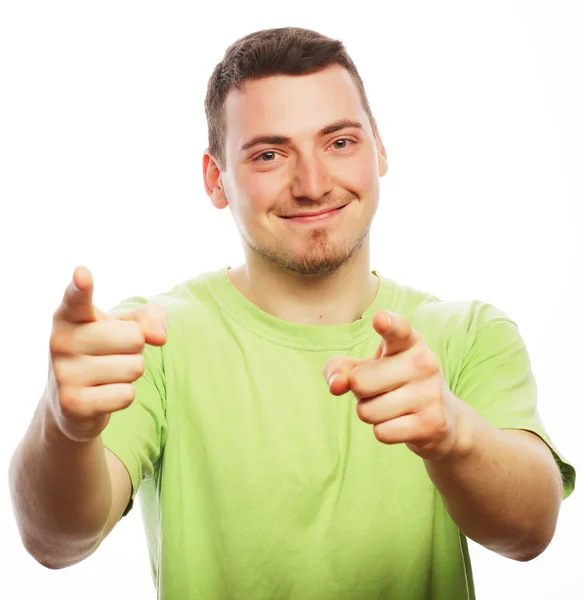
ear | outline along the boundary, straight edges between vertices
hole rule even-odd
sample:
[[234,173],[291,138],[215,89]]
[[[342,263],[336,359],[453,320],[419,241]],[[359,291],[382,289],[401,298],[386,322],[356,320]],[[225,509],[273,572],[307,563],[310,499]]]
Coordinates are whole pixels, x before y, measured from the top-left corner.
[[203,158],[203,179],[207,195],[209,196],[213,205],[219,209],[225,209],[228,203],[223,186],[221,172],[216,160],[212,156],[207,149],[204,153]]
[[381,139],[377,124],[375,122],[373,129],[377,146],[378,160],[379,176],[384,176],[388,170],[388,166],[386,150]]

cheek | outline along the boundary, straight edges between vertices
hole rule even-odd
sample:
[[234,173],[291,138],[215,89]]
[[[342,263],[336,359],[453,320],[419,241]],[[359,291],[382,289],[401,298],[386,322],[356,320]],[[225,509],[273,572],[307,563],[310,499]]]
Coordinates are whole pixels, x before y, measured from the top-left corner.
[[275,169],[271,171],[252,173],[247,179],[246,188],[248,196],[257,210],[267,211],[273,206],[276,201],[286,190],[287,176],[284,169]]
[[249,221],[259,221],[265,219],[267,214],[273,209],[274,203],[274,198],[277,198],[277,194],[268,189],[256,187],[255,189],[247,190],[247,194],[245,198],[245,218]]
[[273,180],[273,178],[259,176],[256,174],[241,174],[236,180],[233,185],[233,192],[236,188],[236,204],[242,219],[248,222],[260,218],[273,206],[274,200],[280,192],[280,187]]
[[372,156],[368,153],[363,153],[358,160],[348,160],[342,164],[339,164],[335,178],[338,185],[343,188],[348,190],[352,190],[360,196],[368,196],[370,192],[378,187],[378,168]]

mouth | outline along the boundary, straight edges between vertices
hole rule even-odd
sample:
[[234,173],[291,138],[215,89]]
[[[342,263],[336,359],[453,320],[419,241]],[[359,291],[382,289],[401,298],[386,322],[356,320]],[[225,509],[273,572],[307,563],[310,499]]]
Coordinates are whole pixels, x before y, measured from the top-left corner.
[[288,216],[280,217],[288,221],[302,223],[319,222],[333,218],[335,216],[343,210],[347,204],[340,207],[334,209],[330,209],[322,211],[316,213],[312,213],[303,215]]

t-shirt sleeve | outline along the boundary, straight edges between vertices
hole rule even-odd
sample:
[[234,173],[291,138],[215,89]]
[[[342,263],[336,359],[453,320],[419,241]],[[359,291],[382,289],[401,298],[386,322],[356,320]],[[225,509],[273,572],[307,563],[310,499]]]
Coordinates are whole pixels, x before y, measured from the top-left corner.
[[576,474],[574,468],[561,453],[549,436],[541,420],[537,407],[537,387],[526,346],[517,326],[507,315],[492,305],[484,304],[478,320],[477,331],[469,348],[464,357],[456,384],[451,392],[479,412],[485,420],[498,429],[519,429],[531,431],[539,436],[550,448],[562,474],[563,480],[563,499],[567,498],[574,490]]
[[[162,454],[166,433],[165,403],[166,395],[162,347],[153,346],[146,344],[143,351],[145,365],[144,372],[133,384],[135,391],[135,398],[131,405],[125,409],[112,413],[108,424],[102,433],[103,444],[120,459],[125,466],[130,476],[132,487],[131,499],[122,516],[126,516],[131,509],[142,480],[153,478]],[[134,310],[141,304],[147,302],[146,298],[134,297],[111,309],[108,314],[116,315]]]

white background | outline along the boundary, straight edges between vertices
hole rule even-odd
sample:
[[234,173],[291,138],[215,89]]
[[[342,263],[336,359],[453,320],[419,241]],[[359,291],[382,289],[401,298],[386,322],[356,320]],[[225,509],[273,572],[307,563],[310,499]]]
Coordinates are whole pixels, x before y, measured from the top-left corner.
[[[0,236],[2,343],[0,350],[4,427],[0,442],[0,469],[6,474],[9,458],[27,426],[45,382],[51,317],[77,264],[89,266],[96,282],[95,304],[106,310],[129,295],[158,293],[202,272],[243,262],[238,234],[229,213],[213,209],[203,189],[201,159],[208,140],[203,104],[208,78],[229,44],[246,34],[263,28],[293,26],[310,28],[344,41],[363,78],[388,154],[389,172],[381,182],[381,203],[373,228],[372,264],[381,274],[448,299],[477,299],[497,305],[516,321],[527,344],[538,385],[540,414],[552,438],[576,467],[583,467],[581,436],[582,244],[583,88],[583,20],[580,2],[545,1],[307,2],[47,2],[5,1],[0,8]],[[5,599],[154,599],[139,508],[124,519],[95,555],[79,565],[60,571],[45,570],[28,555],[19,541],[4,475],[0,480],[0,596]],[[471,543],[478,599],[559,599],[583,596],[580,541],[583,536],[583,509],[578,489],[563,505],[555,539],[544,554],[530,563],[512,562]]]

